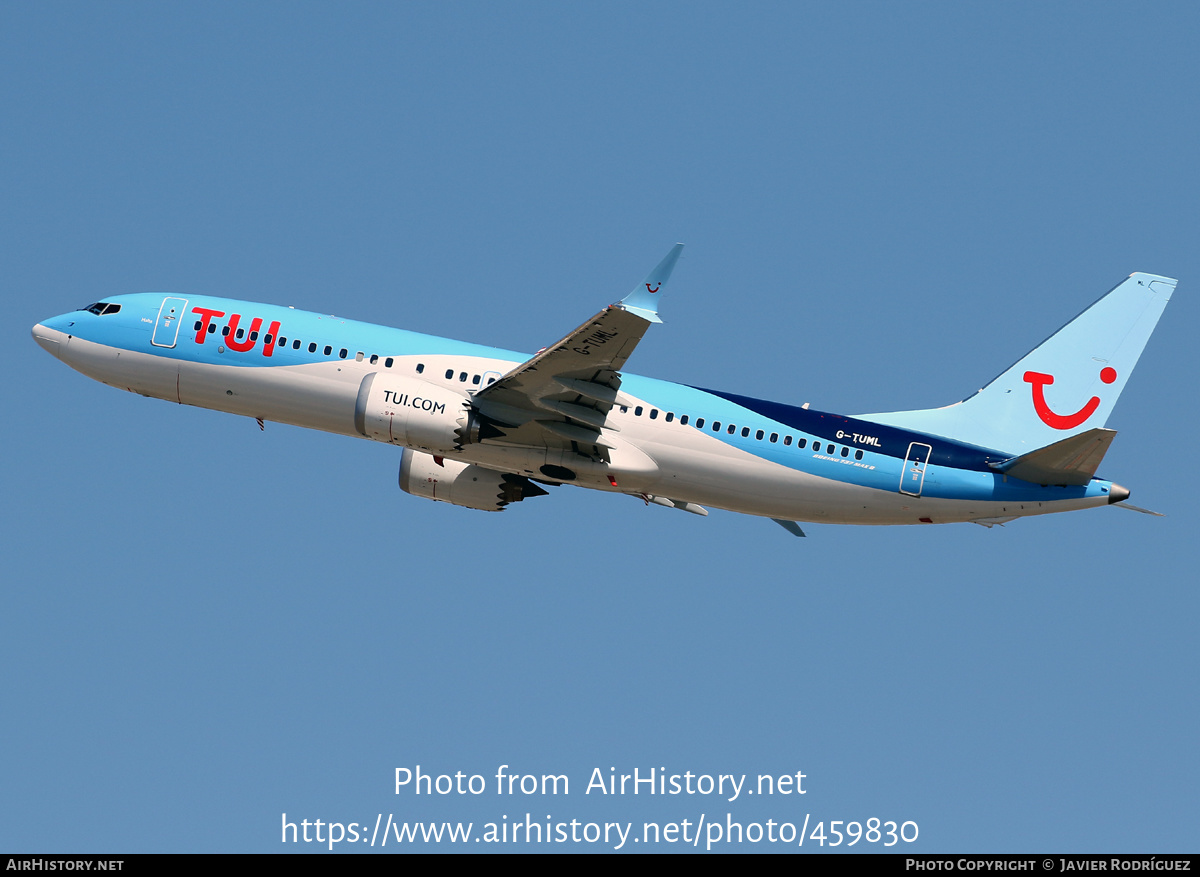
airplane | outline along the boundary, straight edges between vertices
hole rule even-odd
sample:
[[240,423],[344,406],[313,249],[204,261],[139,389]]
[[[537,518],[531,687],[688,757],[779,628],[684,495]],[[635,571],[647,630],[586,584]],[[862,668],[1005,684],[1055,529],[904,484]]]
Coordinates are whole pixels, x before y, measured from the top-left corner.
[[1178,281],[1135,272],[972,396],[944,408],[848,416],[629,374],[623,368],[650,325],[660,323],[659,301],[684,247],[678,243],[634,290],[534,356],[279,306],[192,294],[140,293],[116,295],[36,324],[31,331],[39,346],[88,377],[142,395],[271,421],[399,446],[399,487],[409,494],[472,509],[499,511],[564,484],[634,496],[645,502],[706,516],[710,507],[772,519],[797,537],[806,535],[797,522],[878,525],[972,522],[990,528],[1022,517],[1115,504],[1156,515],[1127,503],[1129,490],[1094,475],[1117,432],[1104,426]]

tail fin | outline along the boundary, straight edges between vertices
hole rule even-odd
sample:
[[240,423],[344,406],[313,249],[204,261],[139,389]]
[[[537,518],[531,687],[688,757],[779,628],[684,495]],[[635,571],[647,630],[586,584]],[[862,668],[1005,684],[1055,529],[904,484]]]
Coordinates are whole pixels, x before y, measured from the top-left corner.
[[1174,279],[1136,272],[979,391],[963,401],[944,408],[862,415],[862,419],[940,436],[978,446],[1023,454],[1104,425],[1178,282]]

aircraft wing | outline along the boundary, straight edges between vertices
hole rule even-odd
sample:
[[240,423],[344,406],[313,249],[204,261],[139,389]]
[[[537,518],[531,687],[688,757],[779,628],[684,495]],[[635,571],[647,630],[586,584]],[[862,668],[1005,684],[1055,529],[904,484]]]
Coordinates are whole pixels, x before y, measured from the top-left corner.
[[631,404],[620,392],[620,371],[651,323],[661,321],[657,315],[658,298],[684,247],[678,243],[635,290],[615,305],[610,305],[560,340],[473,395],[481,441],[534,447],[543,446],[567,449],[589,456],[607,459],[607,448],[614,446],[605,436],[618,431],[606,421],[612,406]]

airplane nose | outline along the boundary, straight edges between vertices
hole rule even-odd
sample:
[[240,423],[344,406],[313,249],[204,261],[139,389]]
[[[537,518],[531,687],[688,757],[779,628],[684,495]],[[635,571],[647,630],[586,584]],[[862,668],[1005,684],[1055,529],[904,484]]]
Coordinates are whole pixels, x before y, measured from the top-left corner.
[[60,339],[63,334],[59,331],[48,327],[41,323],[37,323],[32,329],[32,335],[35,341],[46,351],[57,358],[60,358]]
[[1113,482],[1111,488],[1109,498],[1109,504],[1118,503],[1128,499],[1131,494],[1129,490]]

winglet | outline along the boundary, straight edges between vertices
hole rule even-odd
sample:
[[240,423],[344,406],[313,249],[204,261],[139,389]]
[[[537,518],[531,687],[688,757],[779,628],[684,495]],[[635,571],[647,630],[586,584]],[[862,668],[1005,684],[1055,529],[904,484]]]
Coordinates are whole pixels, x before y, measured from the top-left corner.
[[683,243],[677,243],[643,282],[618,303],[618,306],[653,323],[662,323],[657,312],[658,300],[661,296],[661,288],[668,280],[683,249]]

